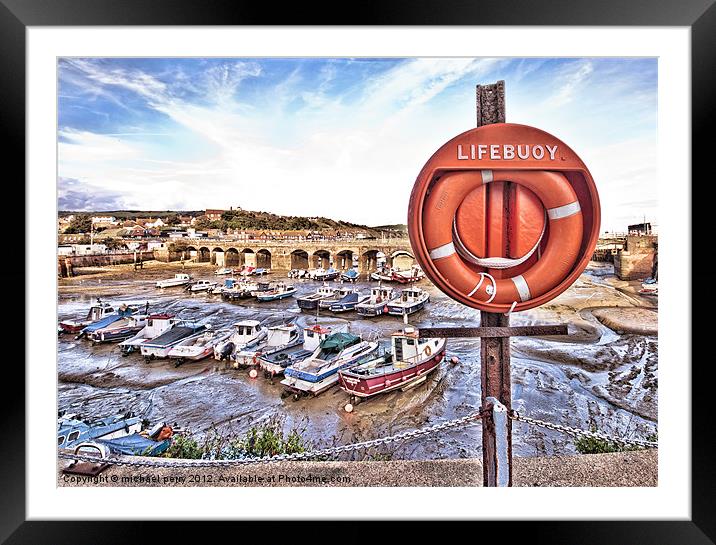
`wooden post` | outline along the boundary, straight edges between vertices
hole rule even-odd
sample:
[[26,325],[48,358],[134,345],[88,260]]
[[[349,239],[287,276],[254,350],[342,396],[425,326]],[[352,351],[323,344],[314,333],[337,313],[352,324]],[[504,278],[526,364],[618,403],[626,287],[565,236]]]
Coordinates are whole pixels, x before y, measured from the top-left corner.
[[[481,342],[481,400],[483,408],[488,406],[488,398],[495,398],[510,411],[511,407],[510,348],[510,337],[482,337]],[[505,122],[505,81],[501,80],[493,84],[476,86],[476,94],[477,126]],[[494,476],[498,475],[497,466],[495,427],[491,412],[487,411],[486,415],[482,420],[483,470],[483,486],[499,486]],[[481,327],[509,327],[509,315],[481,311]],[[511,422],[508,418],[508,486],[512,486],[512,443]],[[502,472],[506,468],[500,468]]]

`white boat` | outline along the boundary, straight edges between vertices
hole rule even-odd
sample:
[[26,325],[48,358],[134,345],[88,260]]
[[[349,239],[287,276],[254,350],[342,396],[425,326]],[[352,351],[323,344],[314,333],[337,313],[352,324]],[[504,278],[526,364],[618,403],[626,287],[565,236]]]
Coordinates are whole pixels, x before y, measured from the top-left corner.
[[405,271],[400,271],[396,269],[393,269],[392,274],[392,280],[402,284],[410,283],[419,281],[425,277],[425,275],[422,269],[419,265],[413,265],[409,270]]
[[227,293],[234,288],[234,287],[238,282],[237,278],[231,277],[229,278],[225,278],[222,284],[218,284],[213,288],[208,290],[208,292],[214,295],[224,295],[222,294]]
[[292,297],[297,291],[296,287],[292,285],[287,285],[282,282],[276,284],[274,289],[269,290],[258,293],[256,296],[257,301],[262,302],[274,301],[290,297]]
[[216,275],[224,275],[233,274],[233,269],[224,267],[218,269],[213,273]]
[[157,358],[167,358],[169,351],[181,341],[193,336],[197,336],[204,332],[207,326],[182,322],[155,338],[140,344],[140,351],[145,360],[151,360]]
[[225,328],[216,330],[208,329],[197,336],[190,336],[181,341],[170,349],[168,353],[168,358],[177,360],[176,366],[178,366],[185,361],[197,361],[210,356],[214,354],[214,348],[219,344],[225,341],[232,335],[232,328]]
[[360,303],[355,307],[356,312],[362,316],[377,316],[388,313],[388,304],[396,300],[400,296],[393,288],[379,285],[371,289],[370,297],[367,301]]
[[199,280],[192,283],[187,286],[187,291],[194,292],[200,292],[204,291],[213,290],[217,286],[217,282],[208,280]]
[[156,287],[161,288],[175,287],[179,286],[183,286],[191,282],[191,275],[184,273],[179,273],[174,275],[174,277],[170,279],[161,280],[156,283]]
[[401,316],[413,314],[424,308],[425,304],[429,301],[429,293],[422,289],[417,287],[411,287],[402,290],[399,298],[392,301],[388,304],[388,314]]
[[139,346],[146,341],[153,339],[157,337],[173,327],[178,322],[173,314],[161,313],[148,315],[145,327],[132,337],[120,343],[119,346],[123,355],[127,355],[139,349]]
[[639,293],[645,295],[658,295],[658,280],[653,278],[649,278],[642,283]]
[[295,325],[278,325],[268,328],[267,335],[263,341],[259,343],[235,352],[233,359],[235,368],[254,366],[259,364],[259,358],[263,355],[269,355],[293,346],[299,345],[301,341],[298,331]]
[[274,351],[270,353],[262,352],[259,358],[259,364],[266,377],[271,377],[282,374],[286,368],[302,361],[309,357],[326,337],[332,333],[332,328],[315,325],[303,328],[303,342],[299,344]]
[[380,267],[379,269],[370,274],[370,279],[378,281],[392,282],[394,280],[393,277],[394,268]]
[[320,309],[330,309],[331,306],[337,303],[342,299],[350,294],[355,293],[359,293],[359,290],[355,288],[343,287],[336,289],[333,296],[321,299],[317,302]]
[[231,334],[226,340],[218,344],[214,348],[214,358],[220,362],[226,359],[231,360],[236,352],[258,344],[267,336],[267,331],[258,320],[243,320],[234,324]]
[[285,377],[281,383],[296,399],[301,395],[317,395],[338,383],[338,371],[371,360],[378,347],[378,342],[364,341],[359,337],[348,333],[336,333],[327,337],[319,346],[310,357],[287,368],[284,373]]
[[298,307],[305,310],[315,310],[318,306],[320,300],[332,298],[335,299],[335,295],[338,289],[330,286],[327,283],[317,288],[316,292],[297,298]]

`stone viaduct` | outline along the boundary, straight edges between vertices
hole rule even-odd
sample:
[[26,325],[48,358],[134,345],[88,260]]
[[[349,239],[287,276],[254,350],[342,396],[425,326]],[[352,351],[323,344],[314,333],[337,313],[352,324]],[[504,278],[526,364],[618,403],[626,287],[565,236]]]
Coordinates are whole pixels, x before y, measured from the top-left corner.
[[415,261],[408,238],[402,239],[372,240],[366,239],[332,240],[257,240],[183,239],[174,242],[174,250],[165,249],[154,251],[155,258],[164,261],[175,261],[183,259],[198,262],[209,262],[218,266],[235,267],[246,265],[269,268],[280,270],[303,269],[332,266],[343,270],[356,264],[361,272],[369,272],[375,270],[379,259],[385,259],[388,265],[407,268]]

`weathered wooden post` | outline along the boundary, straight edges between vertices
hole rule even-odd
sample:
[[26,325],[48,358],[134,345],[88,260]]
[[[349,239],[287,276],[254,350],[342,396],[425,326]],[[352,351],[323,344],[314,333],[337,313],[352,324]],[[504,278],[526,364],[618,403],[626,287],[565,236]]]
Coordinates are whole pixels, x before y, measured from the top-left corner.
[[510,327],[510,314],[539,306],[564,292],[586,268],[597,242],[599,230],[600,206],[595,184],[586,166],[568,146],[550,134],[532,127],[505,123],[505,81],[477,86],[477,128],[461,134],[444,144],[428,161],[418,175],[409,201],[408,230],[415,256],[430,280],[448,296],[481,312],[481,327],[420,328],[420,337],[481,337],[481,400],[482,406],[483,480],[484,486],[510,486],[512,482],[512,455],[510,349],[510,336],[567,335],[566,324]]

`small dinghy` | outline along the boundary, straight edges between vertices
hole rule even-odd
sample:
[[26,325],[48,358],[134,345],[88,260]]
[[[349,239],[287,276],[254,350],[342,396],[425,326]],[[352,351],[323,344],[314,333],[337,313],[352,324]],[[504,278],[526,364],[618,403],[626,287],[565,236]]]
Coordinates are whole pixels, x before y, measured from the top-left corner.
[[158,314],[150,314],[147,318],[145,327],[132,337],[120,343],[119,346],[121,351],[124,356],[138,350],[141,344],[157,337],[173,327],[178,322],[173,314],[160,313]]
[[105,328],[118,321],[130,316],[139,309],[136,305],[130,306],[125,304],[121,304],[115,313],[106,316],[97,321],[93,322],[82,329],[79,334],[74,338],[78,339],[90,335],[96,331]]
[[191,336],[186,338],[175,345],[169,351],[167,356],[171,359],[176,360],[177,367],[186,361],[197,361],[213,355],[215,347],[221,343],[225,342],[231,335],[233,331],[231,328],[227,328],[215,330],[211,329],[207,325],[207,329],[198,336]]
[[393,282],[393,269],[384,266],[379,268],[374,272],[370,274],[370,279],[372,280],[386,282]]
[[406,271],[401,271],[394,269],[392,272],[392,280],[402,284],[405,284],[419,281],[425,277],[424,273],[419,265],[415,265],[410,269]]
[[185,286],[191,282],[191,275],[183,273],[179,273],[174,275],[174,277],[170,279],[161,280],[156,283],[156,287],[161,288],[168,288],[172,287]]
[[446,338],[419,338],[417,330],[411,326],[393,334],[391,338],[391,351],[385,355],[347,369],[339,371],[339,386],[351,396],[351,402],[355,402],[357,398],[366,398],[396,389],[407,389],[425,381],[428,374],[437,368],[445,356]]
[[271,326],[267,330],[267,335],[263,341],[259,343],[235,352],[233,359],[235,368],[254,366],[259,365],[259,358],[265,354],[268,356],[272,354],[301,344],[301,339],[295,324]]
[[233,269],[224,267],[218,269],[213,273],[216,275],[226,275],[233,274]]
[[112,439],[126,436],[141,431],[142,424],[140,418],[131,414],[117,415],[92,420],[79,418],[77,414],[63,414],[58,419],[57,439],[59,448],[71,448],[83,442],[104,439]]
[[87,314],[83,319],[75,320],[66,320],[59,323],[59,333],[78,333],[87,326],[102,319],[103,318],[114,313],[115,311],[114,307],[109,303],[103,302],[98,298],[95,304],[91,305]]
[[217,344],[214,348],[214,358],[219,361],[227,360],[231,360],[236,352],[258,344],[266,337],[267,331],[258,320],[243,320],[234,324],[231,334],[225,341]]
[[422,289],[415,287],[403,289],[399,298],[394,300],[388,304],[388,314],[401,316],[406,315],[410,315],[423,309],[425,305],[429,300],[429,293]]
[[286,368],[302,361],[309,357],[318,347],[321,342],[327,338],[332,332],[331,327],[323,327],[317,324],[303,329],[303,338],[301,343],[268,353],[262,352],[259,357],[259,364],[264,373],[267,378],[282,374]]
[[355,269],[350,269],[340,274],[343,281],[351,282],[355,282],[358,280],[359,274],[357,270]]
[[256,295],[256,299],[260,302],[264,302],[280,300],[285,298],[292,297],[296,293],[297,289],[292,285],[287,285],[280,281],[275,288]]
[[337,383],[339,370],[368,361],[378,348],[378,343],[363,340],[358,336],[347,333],[334,333],[326,338],[319,346],[310,357],[285,369],[285,377],[281,383],[289,394],[294,394],[294,399],[298,399],[301,395],[318,395]]
[[241,276],[252,276],[254,269],[255,271],[255,267],[251,266],[248,266],[244,265],[240,270],[238,274]]
[[647,295],[651,295],[658,296],[658,283],[657,279],[653,278],[648,278],[641,284],[641,288],[639,291],[640,294]]
[[155,338],[147,341],[139,345],[141,354],[147,361],[159,358],[167,358],[170,350],[180,342],[192,336],[199,336],[207,327],[202,324],[193,324],[186,322],[182,322]]
[[355,309],[359,315],[368,317],[379,316],[388,312],[388,304],[397,299],[399,295],[392,287],[378,286],[371,288],[370,297],[365,301],[358,304]]
[[264,268],[256,268],[253,272],[254,277],[255,276],[259,276],[266,275],[270,273],[270,269]]
[[133,336],[143,329],[146,325],[148,317],[146,314],[135,314],[116,321],[106,327],[93,331],[86,336],[94,343],[98,343],[120,342]]
[[335,295],[338,290],[326,284],[317,288],[316,292],[297,298],[298,307],[304,310],[315,310],[318,306],[320,300],[332,298],[335,299]]
[[318,281],[328,281],[336,279],[340,275],[340,271],[330,266],[327,270],[322,268],[316,269],[313,273],[312,278]]
[[329,311],[336,313],[340,313],[355,310],[357,304],[367,301],[370,297],[368,295],[364,295],[357,292],[353,292],[348,294],[330,306]]
[[188,285],[187,284],[186,290],[192,292],[202,292],[212,290],[217,286],[217,282],[208,280],[199,280]]
[[233,288],[237,283],[237,279],[232,277],[230,278],[225,278],[223,283],[219,285],[218,284],[213,288],[207,291],[213,295],[222,295],[228,292],[233,289]]

